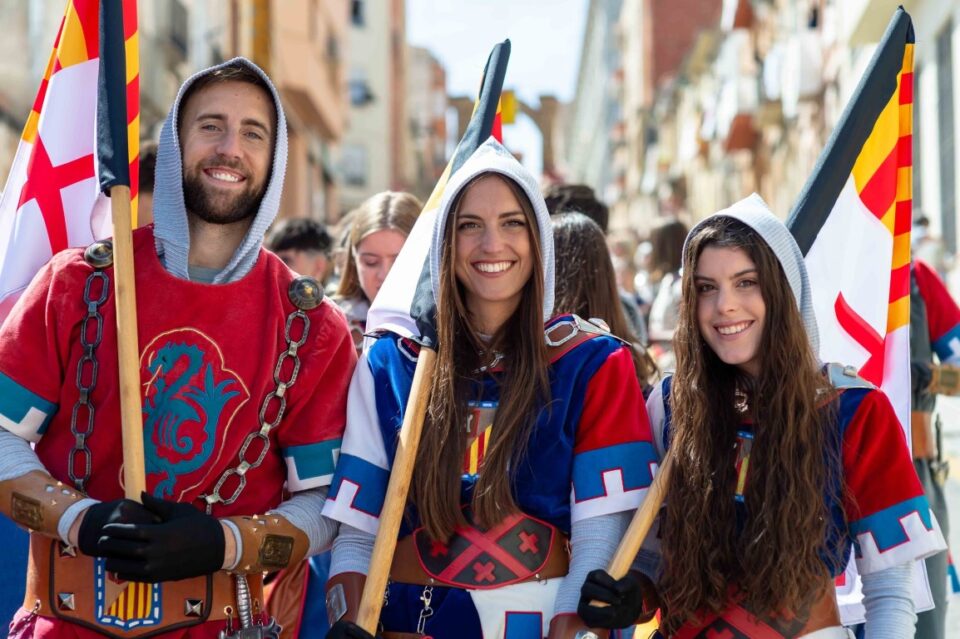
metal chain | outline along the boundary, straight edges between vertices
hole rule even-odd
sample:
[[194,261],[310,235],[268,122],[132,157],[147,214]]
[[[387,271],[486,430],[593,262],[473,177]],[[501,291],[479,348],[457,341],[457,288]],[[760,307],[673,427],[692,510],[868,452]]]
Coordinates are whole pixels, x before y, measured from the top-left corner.
[[[104,320],[99,308],[108,298],[110,289],[109,280],[103,271],[95,270],[89,274],[86,280],[83,297],[87,310],[87,314],[82,321],[80,339],[83,353],[78,362],[76,376],[76,384],[79,394],[71,415],[71,431],[75,437],[74,446],[68,458],[68,477],[76,489],[84,492],[92,470],[92,454],[86,442],[93,433],[95,420],[95,407],[91,400],[92,393],[96,385],[99,365],[96,356],[96,349],[102,341]],[[97,282],[100,286],[99,295],[93,296],[94,287]],[[83,470],[82,475],[76,473],[78,459]]]
[[425,631],[425,626],[428,618],[429,618],[434,614],[434,610],[431,606],[433,591],[433,587],[428,585],[424,587],[420,599],[423,603],[423,607],[419,615],[416,632],[419,635],[424,635]]
[[[280,354],[274,372],[275,389],[268,393],[264,399],[259,414],[260,430],[249,433],[243,443],[238,454],[238,465],[224,471],[210,493],[202,496],[206,504],[206,512],[211,515],[214,504],[230,505],[236,501],[246,486],[246,474],[257,467],[264,461],[270,447],[269,433],[278,426],[285,412],[286,406],[286,392],[296,383],[301,363],[297,350],[306,342],[311,322],[304,311],[297,309],[287,316],[284,335],[288,348]],[[235,475],[237,484],[230,497],[224,498],[221,493],[226,483]],[[292,337],[292,329],[296,320],[302,323],[302,331],[298,340]],[[287,380],[282,380],[281,375],[287,361],[292,360],[292,369]],[[255,441],[259,441],[258,446],[254,447],[257,453],[252,461],[248,459],[248,454]],[[267,419],[272,413],[273,419]]]

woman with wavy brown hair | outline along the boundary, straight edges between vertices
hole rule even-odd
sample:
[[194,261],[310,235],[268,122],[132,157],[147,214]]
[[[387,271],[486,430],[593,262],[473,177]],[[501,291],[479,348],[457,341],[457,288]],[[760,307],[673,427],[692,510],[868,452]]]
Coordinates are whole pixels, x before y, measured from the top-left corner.
[[[436,304],[436,367],[430,382],[430,399],[414,471],[405,522],[400,531],[380,620],[384,637],[427,635],[441,639],[523,638],[572,639],[587,628],[575,613],[579,589],[588,572],[607,563],[652,478],[649,465],[626,468],[630,461],[655,458],[653,445],[630,350],[610,333],[572,315],[554,316],[554,262],[552,228],[536,181],[501,144],[490,138],[449,178],[437,213],[429,256],[430,282]],[[395,332],[382,331],[362,356],[351,386],[346,432],[325,514],[342,524],[334,545],[328,601],[343,601],[344,614],[327,637],[370,637],[350,622],[367,570],[390,469],[421,345]]]
[[[656,388],[646,402],[659,451],[671,450],[676,462],[659,528],[631,574],[617,582],[601,571],[590,574],[582,592],[580,614],[588,621],[602,626],[634,620],[644,608],[662,606],[662,634],[677,638],[718,636],[847,638],[839,619],[833,584],[854,551],[863,582],[867,637],[911,637],[915,618],[911,593],[911,562],[942,549],[943,539],[914,473],[902,431],[887,397],[846,367],[818,363],[818,335],[803,258],[791,235],[756,194],[697,224],[688,236],[683,252],[683,299],[675,341],[678,371]],[[659,538],[662,567],[658,570],[655,538]],[[604,609],[589,604],[596,599],[614,604]]]

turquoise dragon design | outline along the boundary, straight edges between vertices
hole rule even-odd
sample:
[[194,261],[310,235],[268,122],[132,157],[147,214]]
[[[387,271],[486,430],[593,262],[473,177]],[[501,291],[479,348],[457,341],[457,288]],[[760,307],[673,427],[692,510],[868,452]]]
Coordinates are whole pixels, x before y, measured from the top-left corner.
[[[227,390],[237,382],[231,378],[217,384],[214,375],[214,365],[204,362],[205,354],[199,347],[193,344],[170,342],[158,349],[147,369],[155,391],[145,398],[143,410],[146,417],[144,425],[145,464],[147,474],[157,473],[162,476],[153,491],[156,497],[171,497],[178,476],[189,474],[203,466],[209,459],[217,440],[217,427],[221,413],[229,400],[240,394],[238,390]],[[202,425],[203,437],[202,444],[195,440],[200,438],[180,431],[189,421]],[[186,369],[180,374],[173,372],[181,359],[186,359]],[[170,450],[180,459],[170,459]],[[194,385],[195,378],[202,386]],[[167,456],[161,456],[160,451],[166,452]]]

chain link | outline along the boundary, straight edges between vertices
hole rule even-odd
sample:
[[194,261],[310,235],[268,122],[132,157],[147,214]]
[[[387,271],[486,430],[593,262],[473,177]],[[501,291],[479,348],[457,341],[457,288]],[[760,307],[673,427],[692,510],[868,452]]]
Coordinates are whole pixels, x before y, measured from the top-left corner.
[[[98,308],[108,299],[110,289],[109,280],[103,271],[95,270],[87,277],[84,289],[83,300],[87,308],[87,314],[82,321],[80,339],[83,352],[77,364],[76,384],[79,394],[71,415],[71,431],[74,436],[74,446],[68,458],[68,476],[76,489],[84,492],[92,470],[92,454],[86,442],[92,436],[95,422],[95,408],[91,397],[97,381],[99,365],[96,356],[96,350],[102,340],[104,319]],[[76,473],[78,461],[83,470],[81,474]],[[94,289],[99,284],[99,294],[94,296]]]
[[[259,429],[248,434],[243,443],[238,454],[238,465],[224,471],[209,494],[201,496],[206,503],[206,512],[211,515],[214,504],[230,505],[236,501],[246,486],[246,477],[248,472],[256,468],[262,463],[270,449],[270,432],[279,425],[286,410],[286,393],[296,382],[301,364],[298,350],[306,341],[310,326],[310,321],[306,313],[299,309],[292,312],[287,316],[284,333],[287,348],[279,356],[274,372],[275,388],[264,397],[259,414]],[[224,497],[222,493],[227,482],[236,476],[236,485],[229,497]],[[284,368],[288,367],[288,360],[292,361],[292,368],[287,379],[282,379]],[[299,338],[293,338],[295,324],[303,324]],[[250,453],[252,447],[256,455]]]

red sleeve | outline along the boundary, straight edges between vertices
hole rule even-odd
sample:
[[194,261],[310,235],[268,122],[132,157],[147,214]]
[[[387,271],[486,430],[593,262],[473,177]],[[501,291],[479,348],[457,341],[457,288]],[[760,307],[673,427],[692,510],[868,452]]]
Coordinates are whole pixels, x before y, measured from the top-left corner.
[[956,351],[950,341],[960,336],[960,308],[950,294],[942,280],[931,266],[920,260],[914,260],[913,269],[917,285],[926,307],[927,322],[932,346],[942,361],[955,360],[950,363],[960,363],[960,342]]
[[625,346],[618,346],[605,360],[589,381],[583,400],[583,407],[575,438],[572,478],[573,498],[571,506],[571,518],[573,522],[592,517],[636,509],[642,501],[656,471],[658,460],[653,446],[649,422],[630,352]]
[[858,405],[853,401],[861,391],[847,390],[840,403],[840,420],[847,421],[843,444],[843,469],[847,491],[845,507],[850,534],[855,544],[857,563],[862,575],[928,556],[944,548],[943,538],[923,491],[913,465],[903,430],[886,395],[878,390],[866,391]]
[[90,270],[80,259],[76,251],[65,251],[56,256],[38,272],[0,328],[0,426],[30,441],[38,441],[57,408],[69,355],[70,335],[83,313],[83,283]]

